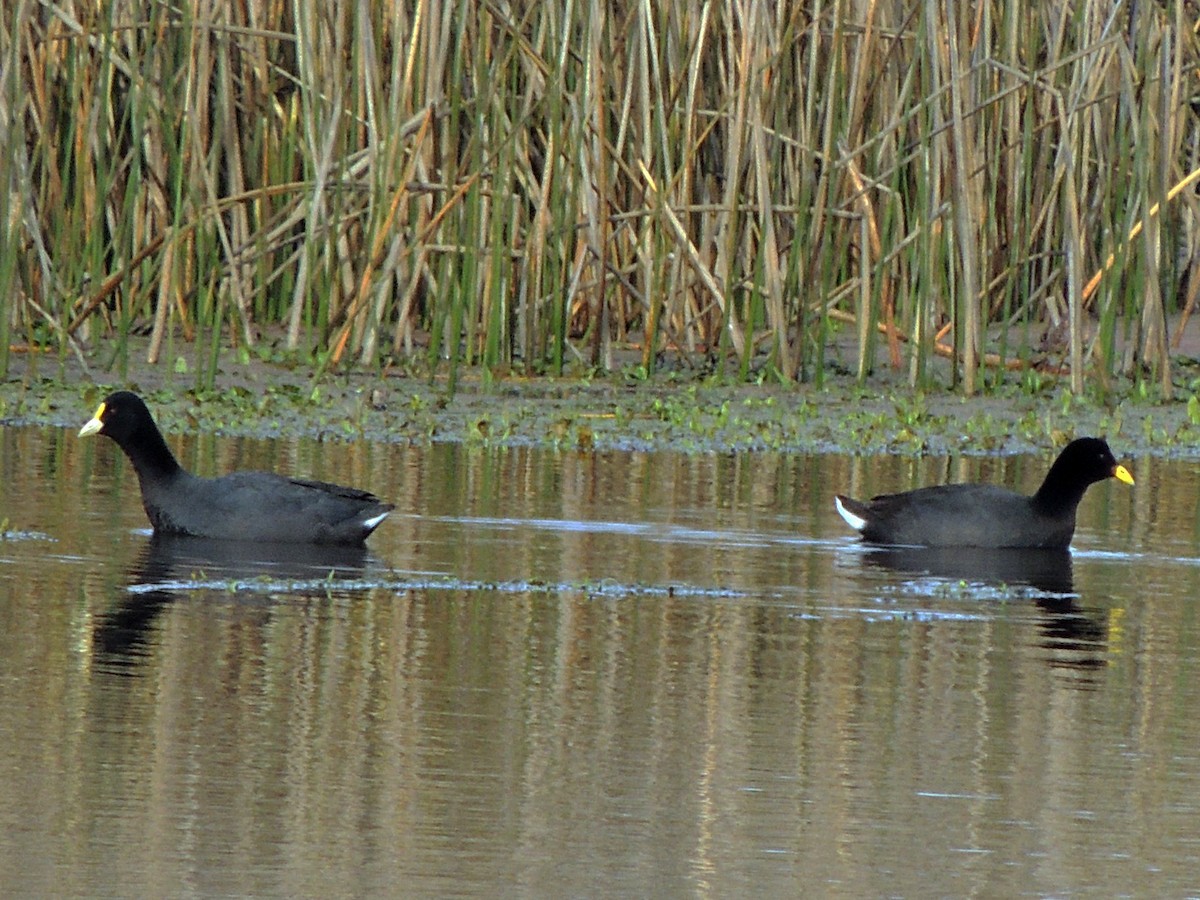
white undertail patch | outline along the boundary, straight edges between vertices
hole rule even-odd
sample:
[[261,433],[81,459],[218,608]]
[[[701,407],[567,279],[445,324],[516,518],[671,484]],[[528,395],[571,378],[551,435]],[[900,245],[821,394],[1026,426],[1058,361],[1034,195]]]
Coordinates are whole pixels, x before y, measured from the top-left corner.
[[847,509],[843,504],[841,498],[835,495],[835,503],[837,511],[847,524],[853,529],[861,533],[867,527],[867,520]]
[[364,528],[369,531],[373,531],[389,514],[390,511],[385,511],[375,516],[364,520],[362,524]]

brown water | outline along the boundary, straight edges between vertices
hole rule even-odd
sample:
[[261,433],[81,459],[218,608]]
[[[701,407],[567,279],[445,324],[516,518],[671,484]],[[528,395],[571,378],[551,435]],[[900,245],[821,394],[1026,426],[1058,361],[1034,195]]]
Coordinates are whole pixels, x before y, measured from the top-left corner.
[[186,464],[206,473],[237,467],[279,468],[370,488],[398,503],[365,554],[269,553],[254,547],[149,540],[130,467],[106,441],[77,441],[70,431],[6,428],[0,439],[0,519],[8,519],[0,560],[0,886],[10,895],[845,896],[1194,895],[1200,892],[1200,524],[1200,465],[1137,459],[1135,489],[1106,482],[1087,495],[1072,556],[907,556],[864,551],[830,508],[834,489],[864,494],[941,480],[990,479],[1032,489],[1047,465],[1044,458],[925,460],[774,455],[576,454],[532,450],[173,438]]

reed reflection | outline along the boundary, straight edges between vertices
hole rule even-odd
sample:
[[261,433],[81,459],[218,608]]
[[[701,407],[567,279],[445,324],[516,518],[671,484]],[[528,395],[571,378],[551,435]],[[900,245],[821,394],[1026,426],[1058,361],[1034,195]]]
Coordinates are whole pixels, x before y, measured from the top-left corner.
[[218,587],[231,594],[251,591],[255,581],[273,594],[316,595],[327,593],[332,583],[362,578],[370,553],[365,547],[254,543],[155,534],[149,537],[128,572],[126,596],[114,608],[100,616],[92,636],[97,658],[120,672],[132,674],[149,655],[155,644],[153,626],[160,614],[171,604],[200,588]]

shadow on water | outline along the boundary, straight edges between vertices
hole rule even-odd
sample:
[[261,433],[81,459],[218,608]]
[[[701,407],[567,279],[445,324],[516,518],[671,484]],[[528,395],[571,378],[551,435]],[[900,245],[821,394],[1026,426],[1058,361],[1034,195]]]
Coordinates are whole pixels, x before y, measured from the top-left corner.
[[1031,588],[1033,601],[1042,614],[1039,624],[1042,636],[1041,647],[1049,652],[1049,662],[1052,666],[1081,671],[1103,668],[1107,663],[1108,622],[1102,611],[1087,612],[1079,603],[1074,583],[1072,556],[1070,550],[881,547],[868,550],[863,557],[867,565],[906,575],[956,582],[994,586]]
[[101,616],[92,638],[97,657],[123,671],[132,671],[149,654],[152,643],[152,625],[166,607],[182,598],[187,592],[202,588],[221,588],[230,592],[274,590],[297,595],[324,595],[332,583],[361,578],[370,553],[365,547],[318,546],[295,544],[250,543],[177,536],[154,535],[149,537],[129,570],[126,597],[114,608]]

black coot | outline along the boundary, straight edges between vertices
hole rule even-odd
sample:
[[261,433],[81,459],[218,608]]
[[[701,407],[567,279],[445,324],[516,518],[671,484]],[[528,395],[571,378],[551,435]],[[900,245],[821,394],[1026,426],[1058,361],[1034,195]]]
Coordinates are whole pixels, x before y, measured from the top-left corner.
[[1105,440],[1086,436],[1072,441],[1061,451],[1035,495],[1029,497],[997,486],[981,484],[956,484],[927,487],[901,493],[877,496],[866,502],[839,495],[834,499],[842,518],[870,543],[932,547],[1023,548],[1065,548],[1070,544],[1076,524],[1076,510],[1090,484],[1112,477],[1132,486],[1134,480],[1126,468],[1117,462]]
[[99,434],[108,436],[124,451],[137,473],[145,511],[155,532],[244,541],[325,544],[362,544],[394,507],[370,493],[338,485],[263,472],[237,472],[214,478],[196,476],[183,469],[170,451],[144,401],[134,393],[123,391],[109,395],[79,432],[80,436]]

